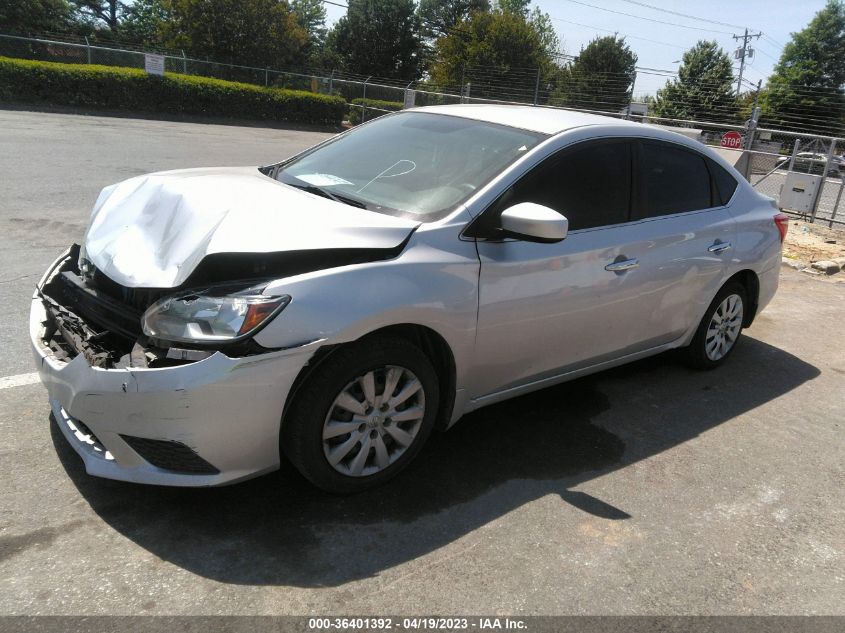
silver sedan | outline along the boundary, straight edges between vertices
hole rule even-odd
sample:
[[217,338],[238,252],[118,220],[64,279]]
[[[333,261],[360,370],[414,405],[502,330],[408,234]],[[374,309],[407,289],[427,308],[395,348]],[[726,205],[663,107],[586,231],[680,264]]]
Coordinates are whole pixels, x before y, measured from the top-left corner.
[[93,475],[156,485],[207,486],[229,483],[274,470],[286,456],[315,486],[343,494],[380,484],[407,467],[434,429],[445,429],[473,409],[678,347],[693,366],[711,370],[729,359],[741,334],[775,294],[787,218],[708,147],[670,131],[609,118],[545,108],[465,105],[414,109],[379,118],[282,162],[267,167],[186,170],[136,177],[102,190],[83,240],[58,258],[42,278],[32,299],[30,330],[35,361],[48,393],[56,423]]

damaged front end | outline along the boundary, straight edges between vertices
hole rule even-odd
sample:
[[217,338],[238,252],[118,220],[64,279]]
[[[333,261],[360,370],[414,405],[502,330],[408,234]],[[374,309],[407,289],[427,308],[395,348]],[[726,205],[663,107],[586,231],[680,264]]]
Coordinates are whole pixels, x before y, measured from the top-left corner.
[[53,419],[90,474],[119,480],[161,485],[198,486],[221,485],[261,474],[279,466],[278,438],[280,413],[295,380],[324,341],[318,340],[285,349],[267,349],[256,344],[250,334],[238,342],[202,347],[157,340],[145,334],[146,315],[157,305],[166,305],[174,296],[186,298],[185,289],[134,289],[103,281],[83,257],[80,272],[80,248],[74,247],[58,258],[39,283],[32,300],[29,329],[36,368],[48,394]]
[[[410,238],[409,234],[401,243],[389,248],[331,249],[259,253],[219,253],[206,255],[179,286],[163,288],[125,286],[113,280],[87,259],[79,245],[74,245],[56,262],[35,291],[47,314],[41,343],[59,360],[68,361],[82,354],[92,367],[108,369],[168,367],[203,360],[219,350],[230,357],[244,357],[275,351],[255,343],[253,336],[292,301],[288,295],[263,295],[263,289],[270,281],[319,270],[392,259],[400,254]],[[199,313],[217,315],[211,319]]]
[[[79,355],[83,355],[91,366],[105,369],[169,367],[202,360],[213,354],[214,349],[195,347],[179,347],[147,337],[142,330],[142,318],[146,310],[157,301],[174,292],[174,289],[126,288],[114,282],[90,264],[80,271],[80,246],[75,244],[56,264],[36,291],[44,306],[46,314],[42,342],[58,360],[67,362]],[[224,347],[233,356],[246,356],[269,351],[250,340],[242,340]]]
[[58,360],[69,361],[81,353],[91,366],[104,368],[125,367],[131,365],[131,352],[141,334],[140,323],[140,312],[115,300],[104,292],[92,286],[81,276],[78,264],[80,248],[76,243],[48,274],[36,292],[43,303],[47,314],[42,340]]

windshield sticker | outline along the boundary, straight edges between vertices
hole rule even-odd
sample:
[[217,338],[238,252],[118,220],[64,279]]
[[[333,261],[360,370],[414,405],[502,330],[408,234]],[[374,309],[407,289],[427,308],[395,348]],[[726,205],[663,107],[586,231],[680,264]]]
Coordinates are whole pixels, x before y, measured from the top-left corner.
[[352,185],[353,183],[337,176],[329,174],[316,173],[312,174],[298,175],[296,177],[301,180],[306,182],[311,185],[321,187],[343,185]]

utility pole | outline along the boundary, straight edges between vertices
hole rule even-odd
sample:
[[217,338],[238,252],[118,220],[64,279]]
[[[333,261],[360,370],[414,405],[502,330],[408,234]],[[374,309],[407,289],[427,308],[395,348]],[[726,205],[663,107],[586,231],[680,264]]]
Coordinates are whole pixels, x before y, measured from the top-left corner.
[[748,43],[750,39],[761,37],[762,33],[760,32],[753,34],[754,33],[749,34],[747,27],[742,36],[732,35],[733,39],[737,40],[742,40],[742,45],[740,50],[739,48],[737,52],[740,60],[740,65],[737,86],[737,96],[739,96],[741,89],[741,85],[746,59],[748,52]]
[[[625,118],[628,121],[631,117],[631,112],[632,106],[634,99],[634,91],[636,83],[637,75],[635,70],[632,77],[631,85],[631,89],[628,106],[626,111]],[[644,122],[644,118],[640,118],[640,122]]]
[[[750,151],[753,147],[754,138],[761,111],[758,106],[762,80],[759,80],[757,84],[750,118],[746,124],[746,130],[745,149]],[[749,158],[749,166],[751,160]]]

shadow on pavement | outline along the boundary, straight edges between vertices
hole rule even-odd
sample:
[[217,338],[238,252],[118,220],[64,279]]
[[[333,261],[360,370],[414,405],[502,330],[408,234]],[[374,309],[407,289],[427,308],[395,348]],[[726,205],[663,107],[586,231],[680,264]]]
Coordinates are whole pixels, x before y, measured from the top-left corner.
[[[66,471],[94,511],[114,529],[162,559],[204,577],[228,583],[309,586],[334,586],[371,575],[428,553],[537,498],[553,493],[578,510],[608,520],[623,520],[637,515],[637,507],[619,508],[572,488],[583,482],[667,450],[790,391],[820,374],[818,370],[795,356],[746,336],[727,365],[713,372],[694,372],[678,364],[671,355],[662,355],[495,405],[467,415],[449,432],[435,435],[408,471],[385,486],[357,496],[336,498],[314,489],[290,468],[238,485],[214,489],[175,489],[127,484],[87,476],[81,461],[53,423],[51,427],[54,443]],[[604,392],[617,394],[611,401]],[[601,424],[592,423],[601,414]]]

